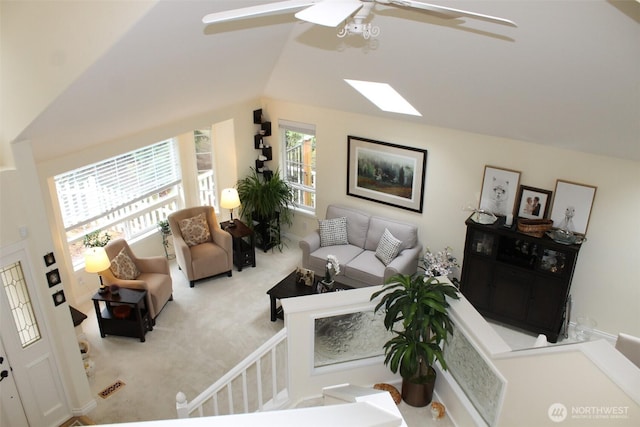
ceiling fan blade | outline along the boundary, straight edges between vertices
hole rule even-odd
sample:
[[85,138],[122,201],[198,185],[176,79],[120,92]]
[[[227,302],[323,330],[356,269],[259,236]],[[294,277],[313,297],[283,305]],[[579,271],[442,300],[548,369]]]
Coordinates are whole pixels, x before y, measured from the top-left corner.
[[302,20],[316,24],[331,27],[336,27],[355,12],[362,7],[363,3],[359,0],[325,0],[296,13],[295,17]]
[[378,3],[395,5],[396,6],[420,9],[455,17],[469,17],[510,26],[517,27],[516,23],[510,20],[483,14],[476,13],[457,9],[410,0],[383,0],[378,2]]
[[204,24],[218,23],[246,18],[250,17],[277,13],[293,9],[297,9],[312,5],[322,0],[288,0],[279,2],[272,3],[248,7],[213,13],[206,15],[202,20]]

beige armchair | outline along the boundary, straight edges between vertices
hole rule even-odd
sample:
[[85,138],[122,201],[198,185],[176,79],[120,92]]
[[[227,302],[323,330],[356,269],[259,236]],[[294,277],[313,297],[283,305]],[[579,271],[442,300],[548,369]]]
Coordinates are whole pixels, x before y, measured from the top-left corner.
[[190,282],[190,286],[194,287],[195,281],[224,273],[232,277],[233,256],[232,241],[231,235],[220,228],[214,209],[210,206],[201,206],[184,209],[170,214],[168,218],[173,238],[176,257],[179,266]]
[[147,290],[147,304],[150,316],[154,320],[168,301],[173,300],[172,291],[172,280],[168,261],[164,256],[148,257],[136,257],[131,250],[127,242],[123,239],[117,239],[110,242],[104,247],[112,267],[99,273],[107,285],[115,284],[123,288]]

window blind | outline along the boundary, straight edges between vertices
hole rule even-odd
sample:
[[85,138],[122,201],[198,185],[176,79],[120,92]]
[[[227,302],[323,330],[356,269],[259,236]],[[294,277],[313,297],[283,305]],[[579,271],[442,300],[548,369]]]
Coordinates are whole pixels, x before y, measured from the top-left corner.
[[54,179],[64,224],[66,230],[85,224],[110,212],[162,191],[180,183],[180,176],[178,158],[174,142],[170,139],[99,162],[58,175]]

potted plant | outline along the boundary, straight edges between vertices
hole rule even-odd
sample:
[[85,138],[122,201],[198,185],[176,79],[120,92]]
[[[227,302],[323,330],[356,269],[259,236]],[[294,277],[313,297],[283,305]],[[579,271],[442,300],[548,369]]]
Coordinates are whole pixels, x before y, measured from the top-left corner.
[[425,406],[431,401],[436,377],[436,373],[433,367],[435,360],[439,361],[443,369],[448,369],[443,354],[443,346],[447,339],[447,334],[453,332],[448,312],[449,304],[446,297],[455,299],[459,298],[457,289],[448,283],[422,273],[411,275],[398,274],[388,279],[382,289],[371,296],[371,300],[383,295],[375,310],[384,309],[384,325],[387,330],[392,332],[396,335],[385,343],[385,363],[394,374],[399,371],[402,378],[402,398],[407,404],[418,407]]
[[241,204],[241,216],[246,219],[247,225],[256,231],[258,243],[265,250],[276,245],[281,250],[282,244],[280,233],[280,224],[291,225],[292,221],[293,191],[289,183],[282,179],[278,170],[269,178],[262,176],[252,167],[251,174],[243,179],[237,182],[237,189]]
[[162,241],[165,253],[167,259],[173,259],[174,255],[169,253],[169,236],[171,235],[171,231],[169,223],[167,219],[162,220],[158,221],[157,225],[162,237]]
[[83,245],[88,248],[95,247],[102,247],[106,246],[111,239],[111,235],[107,232],[103,232],[101,229],[88,233],[83,237]]

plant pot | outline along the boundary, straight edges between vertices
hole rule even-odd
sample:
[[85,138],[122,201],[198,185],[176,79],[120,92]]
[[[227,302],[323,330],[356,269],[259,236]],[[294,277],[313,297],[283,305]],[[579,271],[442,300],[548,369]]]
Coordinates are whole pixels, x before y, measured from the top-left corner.
[[334,291],[335,283],[333,280],[329,282],[325,281],[326,280],[321,280],[318,284],[318,293],[323,293],[332,292]]
[[436,373],[434,369],[430,367],[429,370],[430,375],[428,376],[426,381],[422,381],[418,382],[403,378],[402,387],[402,398],[408,405],[416,407],[423,407],[429,404],[432,400],[436,377]]

